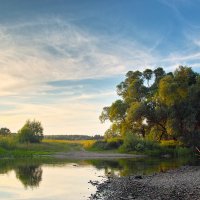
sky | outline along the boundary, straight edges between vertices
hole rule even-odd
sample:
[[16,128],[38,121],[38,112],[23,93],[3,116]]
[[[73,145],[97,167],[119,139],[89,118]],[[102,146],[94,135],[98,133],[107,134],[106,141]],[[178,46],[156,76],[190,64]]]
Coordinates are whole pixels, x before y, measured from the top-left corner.
[[147,68],[154,69],[161,66],[167,71],[172,71],[180,65],[192,67],[194,71],[200,72],[200,14],[199,10],[200,0],[115,0],[0,0],[0,127],[7,127],[13,132],[17,132],[23,125],[27,119],[35,119],[41,121],[44,128],[44,134],[85,134],[89,135],[102,134],[109,127],[109,123],[101,124],[99,118],[102,108],[109,105],[118,98],[116,94],[116,85],[123,81],[126,72],[130,70],[143,70]]

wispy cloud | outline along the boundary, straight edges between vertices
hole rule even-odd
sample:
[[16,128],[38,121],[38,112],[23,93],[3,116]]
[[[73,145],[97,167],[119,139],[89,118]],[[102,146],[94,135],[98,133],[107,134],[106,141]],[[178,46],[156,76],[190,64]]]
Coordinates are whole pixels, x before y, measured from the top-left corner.
[[1,74],[5,74],[32,82],[42,82],[52,80],[93,78],[95,77],[108,76],[125,72],[130,65],[135,66],[152,63],[153,59],[152,55],[148,54],[148,50],[141,46],[139,48],[138,44],[122,39],[118,41],[113,41],[112,37],[104,36],[94,35],[71,24],[57,19],[50,19],[45,22],[42,20],[33,23],[18,24],[0,27],[0,40],[1,44],[0,51],[0,56]]
[[[151,67],[164,66],[169,69],[174,68],[174,64],[190,63],[195,66],[194,60],[199,59],[200,53],[192,50],[183,54],[178,51],[173,51],[165,54],[166,58],[157,52],[157,47],[161,45],[166,36],[162,36],[156,39],[153,46],[143,44],[133,38],[124,38],[120,33],[115,35],[101,34],[89,31],[88,29],[76,25],[70,20],[66,21],[58,17],[51,17],[47,18],[34,19],[31,21],[16,22],[15,24],[0,24],[0,76],[1,82],[0,86],[1,106],[7,109],[1,109],[0,125],[9,127],[14,131],[20,128],[27,118],[35,118],[41,120],[45,127],[46,133],[59,134],[68,132],[73,133],[103,133],[108,124],[101,126],[98,120],[98,116],[103,106],[112,102],[116,96],[114,92],[115,88],[114,82],[110,82],[105,78],[116,77],[123,75],[129,70],[142,70],[147,67]],[[105,84],[101,87],[97,84],[97,80]],[[113,85],[107,88],[106,84]],[[64,86],[59,85],[63,81]],[[68,81],[74,81],[74,85]],[[195,45],[199,45],[197,41]]]

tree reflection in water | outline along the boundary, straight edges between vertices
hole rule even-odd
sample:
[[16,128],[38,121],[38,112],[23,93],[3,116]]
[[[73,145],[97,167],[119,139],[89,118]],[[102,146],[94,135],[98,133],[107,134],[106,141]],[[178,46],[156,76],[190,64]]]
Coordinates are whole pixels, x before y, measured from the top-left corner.
[[[200,159],[194,160],[188,157],[180,158],[158,158],[154,158],[148,157],[146,158],[128,159],[100,160],[102,159],[86,160],[67,160],[45,159],[21,159],[23,160],[17,159],[2,159],[0,163],[0,174],[6,174],[10,171],[14,170],[17,178],[24,186],[27,190],[29,188],[33,189],[39,187],[42,180],[43,170],[43,166],[47,164],[50,167],[70,165],[70,167],[72,163],[77,163],[81,168],[88,165],[93,166],[98,170],[104,170],[106,176],[123,176],[139,174],[151,174],[156,172],[160,172],[175,168],[184,165],[188,164],[195,165],[193,164],[199,165]],[[76,171],[76,168],[73,169]]]
[[29,188],[39,187],[39,185],[42,180],[42,168],[38,165],[25,165],[23,166],[19,166],[19,167],[15,169],[16,175],[17,178],[22,182],[25,187],[26,188],[31,187]]
[[163,158],[152,158],[148,157],[150,158],[132,159],[127,159],[107,160],[92,160],[86,161],[89,163],[93,165],[98,169],[104,169],[105,171],[105,175],[112,176],[125,176],[139,174],[145,175],[150,174],[157,172],[163,172],[170,169],[173,169],[186,164],[190,164],[188,158],[171,158],[167,159]]

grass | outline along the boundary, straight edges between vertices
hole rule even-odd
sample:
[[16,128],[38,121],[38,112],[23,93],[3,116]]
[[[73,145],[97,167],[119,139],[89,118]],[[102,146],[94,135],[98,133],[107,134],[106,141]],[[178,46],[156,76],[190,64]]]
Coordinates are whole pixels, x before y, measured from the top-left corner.
[[[116,149],[116,147],[112,147],[112,143],[111,140],[114,141],[117,139],[110,139],[109,142],[104,140],[62,140],[48,139],[44,139],[43,142],[52,143],[63,143],[67,144],[78,145],[80,147],[80,151],[82,149],[84,149],[91,152],[99,152],[104,153],[102,152],[113,153],[117,153],[118,151],[118,149],[119,145]],[[110,144],[111,142],[111,146]]]
[[48,139],[44,139],[43,142],[50,143],[57,143],[62,144],[60,143],[67,144],[74,144],[79,145],[86,149],[90,148],[96,141],[97,140],[62,140]]
[[7,157],[10,158],[17,158],[30,157],[39,156],[50,155],[54,154],[58,152],[63,152],[76,151],[81,150],[82,147],[80,143],[70,143],[65,141],[53,140],[45,140],[40,143],[27,143],[25,144],[19,143],[15,137],[1,137],[0,140],[0,157],[3,158]]
[[192,155],[192,153],[190,149],[181,146],[181,144],[177,144],[177,142],[171,141],[163,141],[159,144],[151,141],[146,140],[142,140],[133,136],[128,136],[124,141],[120,138],[116,138],[105,140],[65,140],[45,139],[40,143],[28,143],[23,144],[18,142],[16,137],[0,137],[0,158],[18,158],[31,157],[31,158],[35,157],[52,155],[59,152],[80,151],[84,149],[88,150],[88,151],[116,153],[118,152],[122,153],[143,154],[159,157],[165,155],[169,155],[177,157],[179,156]]

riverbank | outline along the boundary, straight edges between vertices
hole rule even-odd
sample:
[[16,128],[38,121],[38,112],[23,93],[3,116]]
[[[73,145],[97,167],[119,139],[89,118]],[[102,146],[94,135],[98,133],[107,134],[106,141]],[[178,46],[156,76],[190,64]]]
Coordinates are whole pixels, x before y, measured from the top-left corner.
[[179,200],[177,199],[184,200],[200,200],[200,166],[196,166],[194,167],[182,167],[175,170],[171,170],[164,173],[160,173],[147,176],[139,176],[141,175],[136,176],[122,177],[121,178],[117,177],[112,177],[103,183],[98,185],[96,194],[92,195],[89,200],[133,200],[152,200],[150,199],[159,200]]
[[[88,146],[89,146],[95,141],[88,141],[90,140],[82,141],[77,141],[55,140],[44,140],[40,143],[19,143],[15,138],[11,137],[6,137],[8,138],[3,138],[0,142],[0,158],[21,158],[44,157],[48,157],[59,159],[77,159],[81,160],[86,159],[107,159],[112,158],[110,159],[119,158],[129,158],[144,157],[144,155],[137,155],[131,154],[119,153],[115,151],[110,151],[106,150],[100,152],[89,150],[88,150]],[[87,148],[88,151],[86,151]]]

